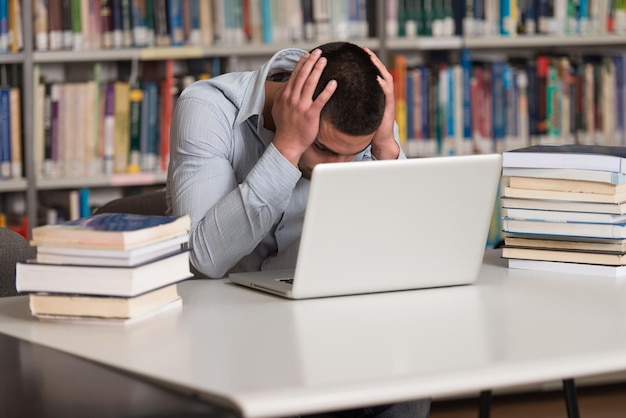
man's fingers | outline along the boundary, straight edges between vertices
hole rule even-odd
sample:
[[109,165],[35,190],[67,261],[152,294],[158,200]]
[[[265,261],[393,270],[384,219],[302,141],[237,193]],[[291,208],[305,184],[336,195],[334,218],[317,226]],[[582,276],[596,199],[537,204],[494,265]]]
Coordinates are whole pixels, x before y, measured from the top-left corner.
[[335,91],[337,87],[337,83],[336,80],[330,80],[324,89],[318,96],[313,103],[312,107],[316,112],[320,112],[324,106],[328,101]]
[[[302,97],[306,98],[306,94],[303,90],[305,85],[310,82],[310,77],[318,66],[322,50],[316,49],[311,53],[306,55],[301,58],[287,83],[286,92],[290,94],[295,101],[299,101]],[[320,69],[317,79],[319,79]]]

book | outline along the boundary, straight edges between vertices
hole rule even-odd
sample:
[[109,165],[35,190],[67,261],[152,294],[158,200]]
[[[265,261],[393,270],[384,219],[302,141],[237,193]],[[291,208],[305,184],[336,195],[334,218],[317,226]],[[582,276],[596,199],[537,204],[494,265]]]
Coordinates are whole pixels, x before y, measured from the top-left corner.
[[191,277],[189,265],[189,251],[181,251],[177,254],[134,267],[109,267],[44,264],[31,260],[16,263],[16,289],[20,292],[38,292],[131,297],[171,284],[184,280]]
[[181,235],[172,238],[138,247],[125,250],[88,248],[82,247],[64,247],[41,245],[37,247],[36,261],[40,263],[55,264],[78,265],[107,266],[121,266],[130,267],[142,264],[170,255],[180,252],[181,249],[187,248],[188,240],[188,235]]
[[546,235],[507,234],[504,237],[505,246],[510,247],[537,248],[560,250],[612,253],[626,254],[626,239],[602,239],[571,237],[561,237]]
[[186,215],[180,217],[158,216],[116,213],[104,213],[58,224],[41,226],[33,228],[31,245],[82,246],[96,248],[128,249],[182,235],[187,234],[190,228],[190,217]]
[[544,178],[518,177],[514,176],[509,178],[509,186],[514,188],[538,190],[544,190],[583,193],[594,193],[612,195],[623,194],[626,190],[626,184],[617,185],[609,183],[580,180],[554,179]]
[[117,326],[129,326],[143,321],[149,318],[152,318],[170,313],[180,312],[182,308],[182,299],[180,298],[171,302],[161,305],[153,309],[136,316],[127,318],[107,318],[80,316],[58,315],[39,314],[35,315],[39,320],[46,322],[59,322],[75,324]]
[[556,272],[607,277],[621,277],[626,275],[626,266],[615,266],[560,262],[536,260],[514,259],[512,258],[507,260],[509,269],[518,269],[538,271]]
[[112,318],[127,319],[136,317],[150,312],[166,304],[174,302],[180,299],[175,283],[167,286],[132,297],[95,296],[36,293],[29,294],[29,306],[32,316],[46,315],[80,317]]
[[539,220],[557,222],[579,222],[602,223],[618,223],[626,221],[626,214],[617,214],[599,213],[587,212],[565,211],[540,210],[532,209],[510,208],[502,207],[502,215],[509,218]]
[[551,200],[529,199],[505,197],[500,197],[502,208],[519,208],[543,210],[568,211],[577,212],[593,212],[615,214],[626,214],[626,203],[605,203],[583,202]]
[[504,187],[503,193],[505,197],[521,198],[526,199],[536,199],[559,200],[585,202],[608,203],[622,203],[626,202],[626,192],[611,194],[568,192],[547,190],[527,189],[508,187]]
[[578,263],[606,265],[612,265],[617,266],[626,265],[626,254],[575,251],[557,250],[536,248],[504,247],[502,253],[502,258],[509,258],[535,260]]
[[0,87],[0,179],[11,179],[11,172],[12,160],[11,153],[11,128],[10,105],[10,89],[7,87]]
[[612,146],[569,144],[567,145],[535,145],[510,151],[503,152],[503,167],[578,169],[606,171],[620,173],[626,173],[626,146]]
[[505,232],[550,235],[562,235],[582,237],[605,238],[626,238],[626,222],[611,224],[588,223],[578,222],[558,222],[505,218],[502,219],[502,227]]
[[546,178],[556,179],[577,180],[608,183],[616,185],[626,183],[626,174],[606,171],[575,169],[534,168],[504,167],[502,173],[503,177],[523,177]]

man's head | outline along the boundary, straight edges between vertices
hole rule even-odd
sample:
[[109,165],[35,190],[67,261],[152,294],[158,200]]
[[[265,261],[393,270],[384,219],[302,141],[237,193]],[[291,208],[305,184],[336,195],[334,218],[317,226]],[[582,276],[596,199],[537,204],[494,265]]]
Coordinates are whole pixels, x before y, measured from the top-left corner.
[[337,80],[337,88],[322,110],[321,114],[319,134],[312,146],[302,156],[299,166],[305,178],[309,178],[313,168],[317,163],[350,161],[370,144],[375,133],[382,121],[385,105],[385,96],[377,80],[380,73],[367,52],[357,45],[345,42],[333,42],[318,47],[322,52],[322,56],[327,58],[327,63],[322,73],[313,97],[317,97],[330,80]]

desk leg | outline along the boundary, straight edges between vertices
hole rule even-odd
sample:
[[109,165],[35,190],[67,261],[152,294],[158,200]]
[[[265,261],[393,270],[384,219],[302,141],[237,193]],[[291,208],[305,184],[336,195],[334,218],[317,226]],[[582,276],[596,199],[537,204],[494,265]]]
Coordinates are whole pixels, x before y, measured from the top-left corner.
[[573,379],[563,379],[563,386],[566,403],[567,410],[567,414],[568,418],[579,418],[579,413],[577,396],[576,391],[575,383]]
[[479,403],[479,418],[489,418],[490,414],[491,396],[492,393],[491,390],[484,390],[480,392]]

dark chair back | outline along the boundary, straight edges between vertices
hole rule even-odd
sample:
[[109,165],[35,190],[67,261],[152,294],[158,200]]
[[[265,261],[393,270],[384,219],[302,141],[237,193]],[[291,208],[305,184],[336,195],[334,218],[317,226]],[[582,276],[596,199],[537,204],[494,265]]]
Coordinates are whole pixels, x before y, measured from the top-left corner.
[[23,261],[36,257],[36,248],[31,246],[27,239],[14,231],[6,228],[0,228],[0,297],[10,296],[14,296],[18,294],[15,285],[15,280],[16,262]]

